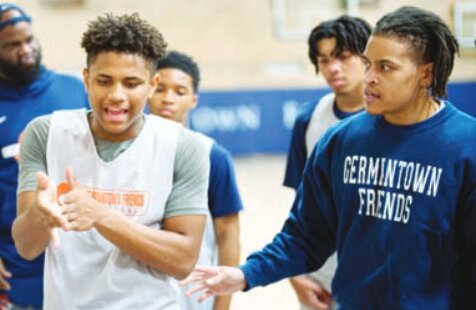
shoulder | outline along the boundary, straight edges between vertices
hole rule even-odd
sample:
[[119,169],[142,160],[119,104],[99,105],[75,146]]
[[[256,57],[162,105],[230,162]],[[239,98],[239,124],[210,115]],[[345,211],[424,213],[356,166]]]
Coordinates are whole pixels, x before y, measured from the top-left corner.
[[50,71],[52,87],[52,89],[58,91],[58,92],[62,91],[63,93],[67,93],[68,95],[73,96],[81,95],[86,94],[84,84],[82,79],[79,75],[75,75],[64,73],[59,73],[54,71]]
[[229,167],[233,166],[233,161],[230,152],[221,145],[216,142],[212,144],[210,152],[210,161],[211,169],[215,170],[218,169],[229,169]]
[[[180,125],[178,136],[177,147],[176,160],[197,160],[203,158],[208,158],[208,151],[206,146],[203,142],[203,140],[198,137],[196,133]],[[195,156],[199,156],[195,158]]]
[[296,116],[296,123],[305,123],[309,122],[314,110],[318,103],[318,101],[309,101],[302,103],[299,107],[298,112]]
[[476,128],[476,118],[460,110],[454,106],[451,102],[447,101],[445,101],[445,105],[449,108],[453,110],[454,110],[452,122],[459,128],[464,129],[473,135],[473,136],[476,135],[475,126]]
[[[308,123],[312,117],[312,116],[314,112],[318,106],[321,108],[326,108],[330,107],[331,109],[335,98],[335,94],[333,93],[329,93],[320,98],[319,100],[315,101],[308,101],[303,103],[300,107],[296,118],[296,122]],[[326,110],[328,109],[323,109]]]
[[231,156],[230,152],[217,142],[214,142],[212,145],[210,158],[221,159],[227,159],[231,158]]
[[46,70],[50,72],[50,73],[56,81],[75,84],[79,85],[83,85],[83,81],[80,75],[68,74],[69,73],[57,72],[52,70],[46,69]]
[[39,116],[30,121],[30,122],[27,127],[28,130],[39,133],[48,133],[51,122],[52,114],[49,114],[45,115]]
[[223,165],[228,163],[232,161],[232,157],[229,151],[223,146],[217,142],[212,138],[201,133],[193,131],[191,131],[196,137],[200,141],[204,144],[205,148],[209,151],[210,163],[212,165]]
[[46,146],[46,142],[48,138],[50,127],[52,114],[48,114],[34,118],[27,126],[24,131],[22,135],[22,139],[21,148],[24,149],[32,148],[37,145]]
[[373,129],[374,116],[368,114],[368,113],[364,111],[348,117],[338,122],[329,128],[322,136],[319,140],[318,147],[320,149],[326,148],[330,145],[341,141],[350,139],[351,140],[355,137],[359,137],[363,135],[368,131]]
[[472,141],[476,141],[476,118],[466,113],[459,110],[450,103],[449,102],[445,102],[451,113],[451,115],[445,123],[440,133],[440,138],[454,150],[458,149],[459,155],[472,157],[473,162],[476,155],[476,144]]

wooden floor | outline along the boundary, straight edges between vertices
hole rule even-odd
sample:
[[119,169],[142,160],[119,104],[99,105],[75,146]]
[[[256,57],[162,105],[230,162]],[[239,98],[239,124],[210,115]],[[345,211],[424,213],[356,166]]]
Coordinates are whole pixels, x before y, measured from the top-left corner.
[[[285,156],[252,156],[254,157],[239,158],[235,159],[235,166],[239,185],[245,208],[241,215],[242,262],[244,262],[247,255],[254,251],[259,249],[272,240],[273,236],[279,231],[288,215],[294,196],[294,191],[282,186],[282,182],[284,174]],[[285,280],[265,287],[254,289],[246,293],[236,293],[232,305],[232,310],[253,310],[257,309],[290,310],[300,309],[297,300],[287,280]]]

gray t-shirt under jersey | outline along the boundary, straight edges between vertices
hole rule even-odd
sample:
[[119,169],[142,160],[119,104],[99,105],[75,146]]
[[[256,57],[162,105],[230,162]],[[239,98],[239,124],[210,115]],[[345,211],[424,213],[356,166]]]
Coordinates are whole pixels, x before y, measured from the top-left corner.
[[[192,177],[196,174],[209,176],[209,160],[205,153],[201,150],[204,146],[194,136],[192,132],[184,128],[179,135],[174,164],[173,187],[165,207],[164,218],[188,214],[207,214],[208,210],[206,198],[202,193],[208,189],[208,179]],[[46,172],[46,151],[51,115],[45,115],[37,118],[30,123],[24,131],[20,154],[20,168],[18,188],[18,193],[26,191],[35,191],[37,186],[36,173],[40,171]],[[111,161],[128,148],[134,140],[130,140],[122,142],[111,142],[95,138],[95,144],[100,157],[106,162]]]

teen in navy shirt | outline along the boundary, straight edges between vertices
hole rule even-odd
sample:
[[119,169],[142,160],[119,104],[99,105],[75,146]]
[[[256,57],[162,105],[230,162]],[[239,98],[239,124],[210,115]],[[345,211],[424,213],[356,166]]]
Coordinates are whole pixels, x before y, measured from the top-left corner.
[[[206,266],[223,265],[233,266],[239,263],[240,252],[239,231],[239,213],[243,208],[236,180],[232,157],[227,150],[210,138],[200,133],[196,133],[198,138],[202,141],[208,152],[210,161],[210,169],[208,189],[208,206],[210,215],[207,220],[204,236],[197,264]],[[161,78],[155,93],[149,101],[150,111],[154,114],[187,125],[189,112],[198,104],[198,89],[200,78],[199,67],[192,58],[185,54],[175,51],[171,51],[158,62],[157,68]],[[203,303],[198,303],[195,299],[186,298],[179,287],[178,292],[181,310],[195,310],[230,309],[231,296],[221,296],[215,299],[210,299]]]

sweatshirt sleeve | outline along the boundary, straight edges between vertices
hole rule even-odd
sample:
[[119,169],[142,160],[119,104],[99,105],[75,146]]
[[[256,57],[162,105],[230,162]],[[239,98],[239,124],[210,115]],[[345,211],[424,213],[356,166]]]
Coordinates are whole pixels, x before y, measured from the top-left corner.
[[455,221],[455,245],[460,261],[455,271],[455,277],[461,288],[460,290],[454,292],[456,301],[455,308],[464,309],[468,305],[476,305],[476,296],[474,293],[476,290],[476,166],[473,147],[471,156],[467,156],[465,167],[465,176],[464,185],[460,195],[458,209]]

